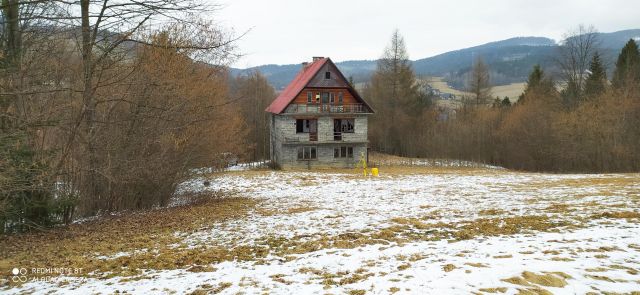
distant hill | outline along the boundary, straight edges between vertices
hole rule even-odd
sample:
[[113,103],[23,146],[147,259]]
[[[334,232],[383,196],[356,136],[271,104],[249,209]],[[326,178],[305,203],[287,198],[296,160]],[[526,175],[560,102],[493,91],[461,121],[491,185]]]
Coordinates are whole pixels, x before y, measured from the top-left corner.
[[553,56],[557,48],[554,40],[542,37],[517,37],[501,41],[493,42],[477,46],[449,52],[427,58],[414,61],[414,69],[418,75],[442,76],[452,85],[457,88],[463,87],[464,81],[464,74],[469,71],[475,58],[480,57],[488,64],[491,71],[492,83],[500,85],[524,81],[534,64],[540,64],[546,69],[552,64]]
[[[465,74],[470,70],[472,62],[476,57],[481,56],[491,70],[492,84],[501,85],[525,81],[533,65],[539,64],[550,73],[556,72],[554,58],[558,51],[558,45],[554,40],[543,37],[517,37],[467,48],[448,52],[434,56],[413,61],[413,66],[416,74],[426,76],[442,76],[452,87],[463,88]],[[634,38],[640,41],[640,28],[609,33],[597,33],[601,44],[603,60],[609,67],[609,71],[613,71],[613,65],[619,51],[629,39]],[[300,69],[301,64],[277,65],[272,64],[259,66],[247,69],[232,69],[232,74],[238,75],[251,70],[258,70],[262,72],[276,89],[281,90],[291,81]],[[376,68],[376,60],[354,60],[335,63],[347,77],[352,76],[356,82],[363,82],[368,80],[371,74]]]

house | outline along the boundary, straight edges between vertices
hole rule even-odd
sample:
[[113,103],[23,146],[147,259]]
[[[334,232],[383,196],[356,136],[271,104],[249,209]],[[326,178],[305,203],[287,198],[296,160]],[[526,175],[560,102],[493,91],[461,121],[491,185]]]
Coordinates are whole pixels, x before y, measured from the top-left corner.
[[314,57],[311,63],[302,63],[302,69],[293,80],[265,110],[271,114],[270,125],[271,135],[270,142],[271,148],[270,157],[273,164],[281,168],[354,167],[363,159],[367,159],[368,131],[368,116],[373,114],[373,110],[355,90],[336,66],[329,58]]

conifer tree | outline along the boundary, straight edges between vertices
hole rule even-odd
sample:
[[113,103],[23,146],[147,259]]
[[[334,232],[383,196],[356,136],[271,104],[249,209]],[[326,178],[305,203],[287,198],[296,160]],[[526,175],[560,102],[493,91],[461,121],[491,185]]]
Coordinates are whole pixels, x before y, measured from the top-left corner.
[[613,74],[612,84],[616,88],[622,88],[640,83],[640,52],[637,43],[632,39],[630,39],[623,48],[620,53],[616,62],[616,68]]
[[428,99],[421,92],[407,52],[404,39],[397,29],[392,35],[390,44],[386,48],[378,61],[376,70],[371,77],[371,81],[364,90],[365,96],[369,98],[378,115],[370,120],[372,145],[382,151],[394,154],[406,154],[405,143],[402,139],[403,132],[412,130],[414,123],[428,106]]
[[491,89],[489,68],[479,56],[474,62],[470,75],[468,83],[468,91],[472,93],[475,100],[475,105],[477,106],[484,105],[491,100]]
[[597,96],[605,91],[607,85],[607,81],[606,72],[602,64],[599,54],[596,52],[593,56],[590,63],[589,72],[590,72],[585,82],[585,90],[584,88],[585,98]]
[[539,93],[543,95],[549,96],[554,95],[556,91],[553,82],[550,78],[546,77],[545,73],[539,65],[535,65],[533,69],[528,78],[526,87],[523,93],[519,96],[518,103],[524,102],[527,96],[530,96],[534,93]]

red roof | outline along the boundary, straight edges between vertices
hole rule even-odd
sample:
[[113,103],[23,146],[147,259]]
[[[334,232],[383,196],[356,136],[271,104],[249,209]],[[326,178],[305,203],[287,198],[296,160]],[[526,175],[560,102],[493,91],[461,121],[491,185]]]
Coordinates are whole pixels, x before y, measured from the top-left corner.
[[265,111],[277,114],[282,113],[285,109],[303,89],[329,59],[327,58],[323,58],[315,61],[303,68],[294,79],[267,108]]

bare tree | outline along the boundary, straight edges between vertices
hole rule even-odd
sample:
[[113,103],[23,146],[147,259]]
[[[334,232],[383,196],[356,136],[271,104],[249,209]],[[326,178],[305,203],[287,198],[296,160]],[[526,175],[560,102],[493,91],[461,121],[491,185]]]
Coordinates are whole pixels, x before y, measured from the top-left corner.
[[231,96],[239,100],[239,104],[246,122],[249,130],[247,140],[250,145],[250,153],[248,157],[250,161],[266,160],[269,156],[269,131],[269,115],[264,111],[269,104],[275,99],[276,95],[275,89],[269,84],[265,76],[256,70],[244,75],[239,76],[231,81]]
[[572,106],[583,99],[584,84],[587,76],[586,73],[593,55],[598,49],[600,45],[597,30],[592,26],[587,27],[580,25],[575,29],[566,33],[559,49],[559,54],[557,63],[560,67],[562,80],[565,86],[564,95],[565,102],[568,106]]
[[209,21],[203,20],[198,16],[212,8],[194,0],[155,0],[147,1],[103,0],[49,1],[9,0],[2,2],[2,28],[0,86],[0,202],[0,224],[17,224],[46,225],[48,216],[62,208],[47,209],[48,205],[56,205],[66,193],[80,199],[65,206],[63,221],[69,222],[78,203],[81,215],[90,215],[102,210],[134,209],[165,205],[179,181],[185,177],[192,168],[207,165],[213,156],[225,150],[240,150],[245,134],[239,130],[243,118],[234,118],[234,102],[227,97],[226,66],[236,55],[234,44],[237,37]]
[[468,91],[474,95],[475,103],[476,106],[484,105],[488,103],[491,98],[491,89],[489,69],[487,65],[484,62],[480,56],[474,62],[473,66],[469,75],[468,86]]

